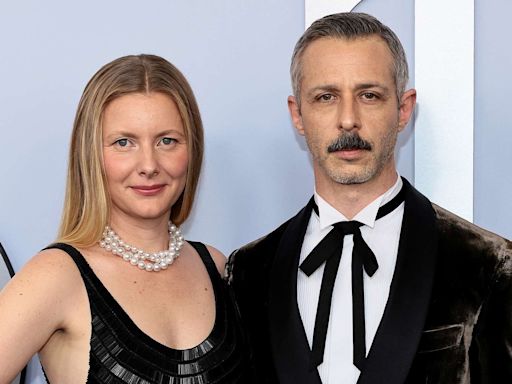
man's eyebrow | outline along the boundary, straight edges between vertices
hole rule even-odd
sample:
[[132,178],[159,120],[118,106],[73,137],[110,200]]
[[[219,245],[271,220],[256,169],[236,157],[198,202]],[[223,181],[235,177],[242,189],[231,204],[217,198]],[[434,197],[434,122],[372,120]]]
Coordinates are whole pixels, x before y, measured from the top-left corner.
[[[388,93],[390,92],[390,88],[378,82],[366,82],[364,83],[356,84],[354,89],[357,91],[365,89],[378,88],[383,92]],[[335,85],[331,84],[326,84],[322,85],[316,86],[307,91],[307,95],[312,95],[318,92],[339,92],[339,87]]]
[[337,92],[340,90],[339,89],[336,85],[328,84],[324,84],[326,85],[321,85],[313,87],[312,89],[308,90],[307,94],[310,95],[311,95],[320,91],[325,92],[325,91],[330,92]]
[[358,90],[360,90],[372,88],[378,88],[384,92],[386,92],[386,93],[390,91],[389,87],[377,82],[371,82],[367,83],[363,83],[356,85],[355,89]]

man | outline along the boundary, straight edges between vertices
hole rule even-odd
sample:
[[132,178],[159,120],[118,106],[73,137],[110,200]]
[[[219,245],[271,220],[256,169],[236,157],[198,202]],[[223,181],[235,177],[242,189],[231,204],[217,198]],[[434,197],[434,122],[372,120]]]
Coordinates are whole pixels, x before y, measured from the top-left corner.
[[374,18],[365,14],[343,13],[328,16],[315,22],[298,41],[292,59],[291,72],[294,95],[288,98],[289,113],[299,134],[304,135],[312,158],[315,180],[315,194],[309,203],[295,216],[268,235],[234,252],[228,264],[229,279],[238,300],[242,320],[250,338],[259,383],[384,383],[512,383],[512,243],[471,224],[430,202],[396,173],[394,153],[397,135],[406,125],[415,109],[416,91],[404,89],[409,77],[403,48],[393,32]]

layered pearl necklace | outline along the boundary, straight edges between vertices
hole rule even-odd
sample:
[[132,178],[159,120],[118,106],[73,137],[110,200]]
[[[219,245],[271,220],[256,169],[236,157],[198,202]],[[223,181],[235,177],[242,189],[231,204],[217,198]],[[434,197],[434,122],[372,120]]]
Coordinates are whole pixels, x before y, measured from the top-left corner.
[[130,245],[125,242],[116,234],[114,230],[107,225],[103,233],[103,236],[99,243],[100,247],[121,257],[126,261],[133,265],[138,267],[143,270],[156,272],[167,269],[179,255],[180,250],[184,244],[184,239],[179,228],[169,221],[168,227],[169,233],[169,249],[154,253],[150,253]]

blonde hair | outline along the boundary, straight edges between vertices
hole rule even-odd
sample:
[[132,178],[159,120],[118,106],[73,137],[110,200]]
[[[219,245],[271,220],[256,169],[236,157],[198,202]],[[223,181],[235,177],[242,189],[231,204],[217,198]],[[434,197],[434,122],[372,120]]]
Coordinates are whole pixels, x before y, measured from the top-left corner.
[[102,146],[102,122],[103,112],[107,104],[113,100],[127,94],[160,92],[171,97],[177,106],[184,125],[189,159],[185,188],[171,209],[170,221],[178,225],[184,222],[189,215],[192,207],[200,173],[204,147],[202,122],[196,100],[190,86],[185,78],[177,68],[161,57],[143,54],[121,57],[103,66],[89,81],[84,91],[78,106],[71,138],[66,189],[62,218],[57,241],[84,247],[90,246],[100,240],[104,228],[108,221],[110,212],[110,200],[103,163]]

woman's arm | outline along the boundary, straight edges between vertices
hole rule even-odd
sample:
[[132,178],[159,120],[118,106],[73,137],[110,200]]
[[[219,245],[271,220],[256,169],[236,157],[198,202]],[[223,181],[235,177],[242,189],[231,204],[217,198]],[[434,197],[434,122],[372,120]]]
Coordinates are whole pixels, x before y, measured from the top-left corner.
[[47,250],[38,254],[27,263],[13,278],[0,293],[0,384],[10,383],[23,368],[34,354],[42,348],[55,331],[63,328],[67,311],[73,299],[77,284],[72,282],[77,273],[72,273],[69,257],[57,250]]

